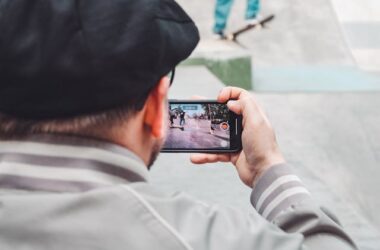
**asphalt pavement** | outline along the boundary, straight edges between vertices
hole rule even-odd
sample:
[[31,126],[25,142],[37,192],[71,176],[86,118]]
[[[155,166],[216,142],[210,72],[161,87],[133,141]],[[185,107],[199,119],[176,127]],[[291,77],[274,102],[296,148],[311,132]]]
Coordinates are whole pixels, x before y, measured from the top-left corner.
[[165,147],[184,148],[210,148],[229,147],[229,142],[228,133],[224,131],[219,131],[221,130],[214,125],[214,131],[210,129],[211,125],[211,121],[209,120],[186,118],[184,126],[180,126],[180,119],[176,118],[173,125],[169,126],[168,135],[166,140]]

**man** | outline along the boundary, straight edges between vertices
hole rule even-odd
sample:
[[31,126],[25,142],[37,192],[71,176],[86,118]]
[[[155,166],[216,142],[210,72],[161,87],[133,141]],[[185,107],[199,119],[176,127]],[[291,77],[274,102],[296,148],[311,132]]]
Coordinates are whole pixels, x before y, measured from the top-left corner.
[[[221,38],[225,38],[225,29],[227,25],[228,18],[233,4],[233,0],[216,0],[215,15],[215,22],[213,30],[214,34]],[[256,24],[257,22],[257,17],[260,10],[260,0],[247,0],[247,5],[246,9],[245,18],[247,21],[247,25],[252,24]]]
[[198,32],[194,24],[182,9],[172,0],[65,0],[0,0],[0,157],[0,250],[33,249],[240,249],[355,249],[354,244],[338,223],[336,217],[314,204],[307,190],[286,164],[276,142],[274,133],[266,116],[249,93],[237,88],[224,88],[218,96],[218,102],[228,102],[229,109],[244,116],[243,151],[237,154],[208,155],[202,154],[192,156],[191,160],[197,164],[222,161],[234,164],[243,183],[252,188],[252,213],[246,214],[234,209],[205,204],[185,194],[166,194],[159,192],[148,182],[148,171],[158,154],[166,133],[168,109],[167,100],[170,82],[166,75],[182,60],[189,56],[199,40]]
[[180,126],[184,126],[185,122],[185,114],[187,114],[183,111],[181,111],[180,116]]
[[172,127],[174,124],[174,120],[176,117],[175,111],[173,110],[169,110],[169,114],[170,126]]

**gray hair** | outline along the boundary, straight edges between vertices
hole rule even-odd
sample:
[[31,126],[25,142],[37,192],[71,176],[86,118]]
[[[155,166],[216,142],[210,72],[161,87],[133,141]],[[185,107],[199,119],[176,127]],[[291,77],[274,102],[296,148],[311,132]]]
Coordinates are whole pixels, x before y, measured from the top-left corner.
[[13,117],[0,112],[0,138],[8,138],[24,136],[33,134],[48,133],[54,133],[92,136],[97,137],[101,135],[106,136],[111,129],[124,123],[134,114],[137,112],[137,109],[130,106],[115,109],[92,114],[81,115],[75,117],[58,119],[40,120],[36,120]]

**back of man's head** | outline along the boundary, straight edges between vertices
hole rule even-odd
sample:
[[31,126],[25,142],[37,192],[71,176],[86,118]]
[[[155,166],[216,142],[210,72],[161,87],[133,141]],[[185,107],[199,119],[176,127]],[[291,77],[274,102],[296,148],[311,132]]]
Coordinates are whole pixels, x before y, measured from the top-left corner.
[[59,132],[80,134],[84,131],[99,131],[125,121],[134,113],[142,109],[147,98],[161,78],[170,72],[176,65],[189,56],[199,40],[198,31],[193,22],[174,0],[59,0],[0,0],[0,137],[46,132]]

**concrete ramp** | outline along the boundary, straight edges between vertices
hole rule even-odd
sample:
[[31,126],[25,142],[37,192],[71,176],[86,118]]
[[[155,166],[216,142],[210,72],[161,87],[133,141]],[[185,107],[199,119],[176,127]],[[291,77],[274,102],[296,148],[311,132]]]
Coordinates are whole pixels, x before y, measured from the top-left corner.
[[[262,15],[275,13],[276,19],[270,24],[268,29],[248,32],[239,38],[240,43],[252,54],[253,74],[253,89],[257,91],[289,92],[344,91],[365,91],[380,90],[380,74],[376,74],[376,69],[380,67],[378,51],[380,33],[378,20],[380,15],[373,7],[379,5],[379,0],[366,0],[362,1],[352,0],[315,0],[311,1],[299,0],[284,1],[272,0],[262,1],[263,6]],[[206,40],[212,37],[211,31],[213,23],[214,1],[195,1],[179,0],[180,4],[190,13],[199,26],[202,38]],[[228,28],[229,31],[234,30],[242,25],[246,1],[235,1]],[[354,9],[363,9],[360,13],[355,15],[367,18],[365,22],[352,21],[348,22],[347,16],[353,16]],[[372,69],[373,74],[362,71],[362,69]]]
[[342,27],[343,32],[356,62],[361,69],[372,72],[380,72],[380,1],[376,0],[362,0],[358,1],[354,0],[331,0],[338,19]]
[[[355,64],[345,40],[331,4],[330,0],[315,0],[311,1],[299,0],[284,1],[272,0],[262,1],[262,15],[273,14],[277,15],[275,19],[270,25],[268,29],[257,31],[253,30],[242,35],[239,40],[253,55],[255,65],[259,66],[317,64],[342,65],[351,66]],[[212,39],[212,35],[211,30],[213,25],[214,1],[205,1],[197,0],[193,1],[183,0],[178,1],[192,17],[196,22],[200,30],[202,39]],[[242,27],[246,1],[236,1],[232,11],[227,30],[232,31]]]

